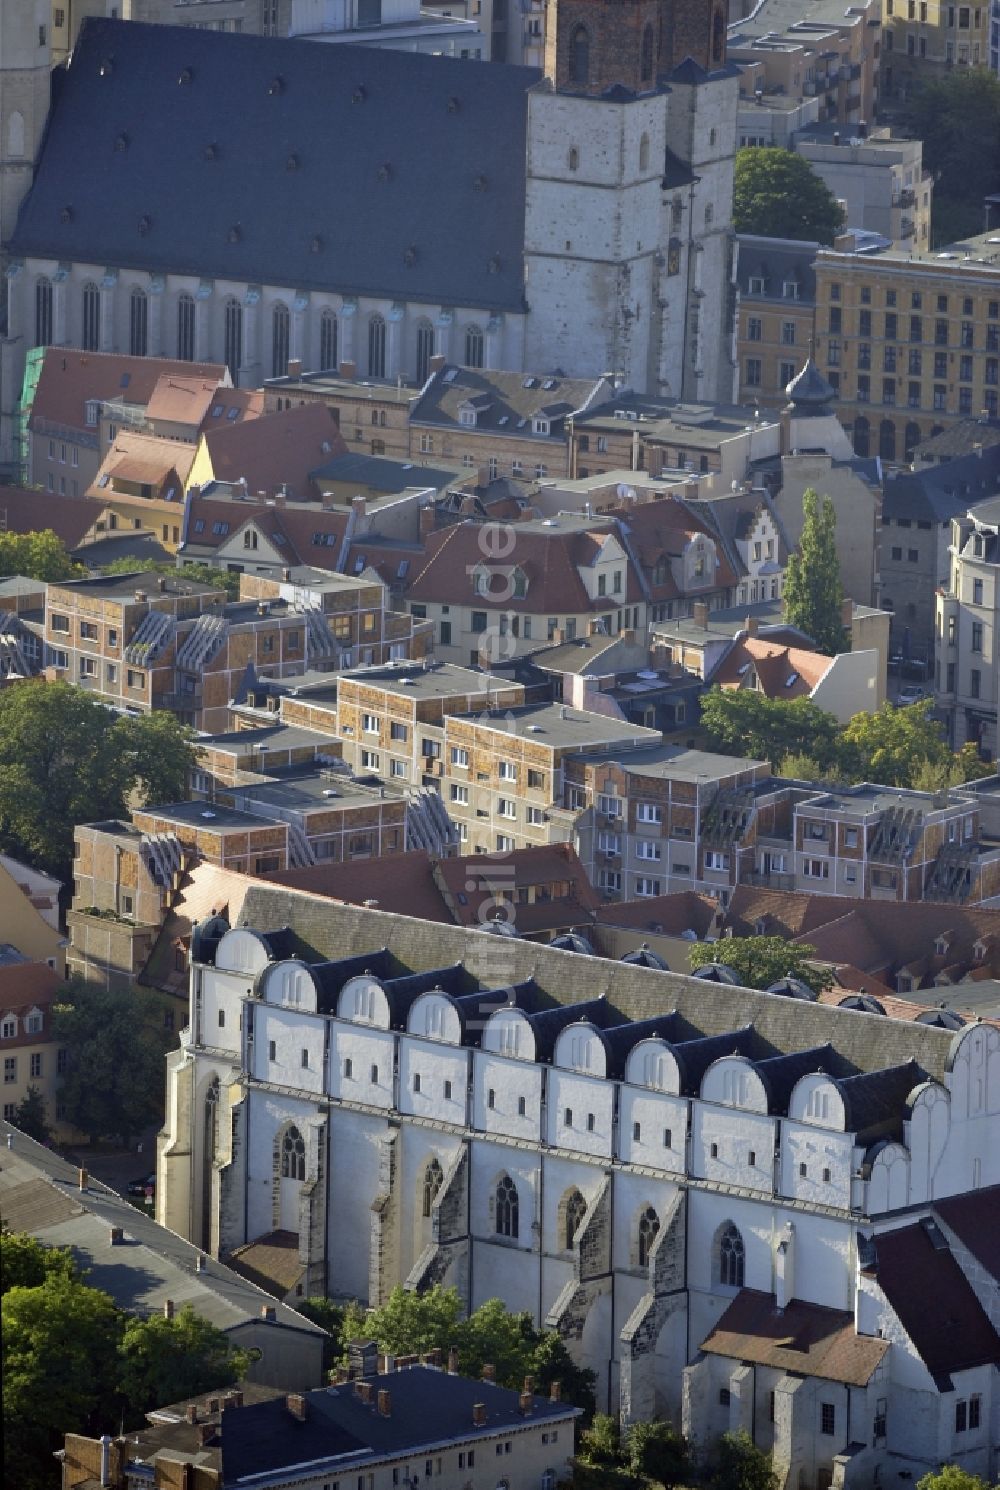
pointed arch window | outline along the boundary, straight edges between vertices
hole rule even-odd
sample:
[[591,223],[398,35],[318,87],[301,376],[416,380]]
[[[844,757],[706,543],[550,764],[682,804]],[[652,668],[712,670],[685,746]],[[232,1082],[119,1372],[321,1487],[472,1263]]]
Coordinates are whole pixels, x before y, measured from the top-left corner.
[[368,353],[368,373],[369,377],[384,378],[386,366],[386,323],[382,316],[377,314],[372,316],[369,322]]
[[637,1251],[639,1267],[644,1267],[648,1265],[652,1248],[660,1228],[660,1222],[656,1212],[652,1207],[647,1207],[640,1215],[637,1232]]
[[290,335],[290,315],[288,307],[280,302],[274,305],[272,312],[272,377],[286,377],[288,370]]
[[481,369],[484,364],[484,333],[478,325],[470,325],[465,331],[465,365],[471,368]]
[[440,1164],[436,1157],[432,1157],[428,1163],[425,1170],[422,1189],[422,1214],[424,1218],[429,1218],[432,1213],[433,1204],[443,1184],[443,1172]]
[[224,360],[228,368],[234,385],[238,384],[239,376],[243,353],[243,308],[235,297],[231,297],[226,301],[224,313]]
[[319,351],[319,367],[321,371],[335,370],[338,364],[338,321],[335,313],[329,308],[322,312],[320,320]]
[[148,349],[148,298],[145,291],[135,285],[130,292],[129,303],[129,353],[134,356],[146,356]]
[[651,81],[653,74],[654,33],[652,24],[647,24],[643,33],[641,51],[641,81]]
[[429,321],[422,321],[418,324],[416,339],[416,365],[415,369],[417,382],[422,385],[427,379],[429,372],[429,362],[434,353],[434,330]]
[[282,1140],[281,1163],[281,1177],[296,1180],[305,1180],[305,1146],[301,1133],[294,1125],[287,1129]]
[[726,1224],[719,1236],[718,1251],[718,1280],[723,1286],[739,1288],[744,1287],[745,1265],[745,1256],[743,1238],[737,1227],[731,1222]]
[[865,458],[869,456],[870,450],[870,424],[868,418],[862,415],[857,417],[854,424],[854,443],[855,453],[860,457]]
[[82,348],[87,351],[95,351],[99,349],[100,333],[100,293],[96,284],[89,282],[83,286],[82,299]]
[[578,25],[571,34],[569,54],[569,81],[585,84],[589,81],[590,63],[590,38],[586,27]]
[[578,1231],[583,1221],[587,1207],[586,1200],[579,1190],[574,1189],[567,1199],[565,1207],[565,1220],[564,1245],[566,1250],[572,1249]]
[[517,1189],[512,1179],[507,1175],[503,1175],[497,1184],[495,1198],[495,1229],[497,1235],[513,1238],[517,1238],[519,1234],[519,1202]]
[[51,282],[47,277],[43,276],[36,281],[35,292],[35,345],[42,347],[50,346],[52,339],[53,311],[53,294]]
[[649,166],[649,157],[650,151],[649,138],[647,134],[643,133],[640,140],[639,151],[639,167],[640,171],[646,171]]
[[713,17],[712,32],[712,61],[716,64],[723,64],[725,57],[725,20],[721,9],[716,9]]
[[193,361],[195,352],[195,302],[193,296],[183,292],[178,298],[177,313],[177,360]]

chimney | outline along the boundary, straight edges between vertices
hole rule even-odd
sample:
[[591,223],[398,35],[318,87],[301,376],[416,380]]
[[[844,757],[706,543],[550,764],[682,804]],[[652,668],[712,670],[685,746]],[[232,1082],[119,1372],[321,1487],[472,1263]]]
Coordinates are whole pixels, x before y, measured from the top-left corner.
[[697,626],[707,628],[709,611],[707,603],[703,601],[698,601],[693,604],[692,611],[692,617],[693,623]]
[[526,1391],[519,1394],[519,1410],[522,1416],[527,1416],[531,1415],[533,1408],[533,1397],[530,1392]]
[[435,354],[428,358],[428,371],[429,375],[441,372],[447,364],[447,358],[442,354]]
[[422,1364],[436,1368],[440,1368],[442,1363],[442,1352],[440,1348],[434,1348],[422,1356]]
[[473,1425],[477,1427],[485,1426],[486,1422],[486,1404],[478,1402],[473,1405]]
[[190,1402],[186,1404],[184,1412],[185,1420],[189,1424],[193,1425],[198,1423],[198,1412],[197,1403]]
[[340,362],[339,369],[339,373],[341,378],[347,381],[354,381],[357,376],[357,364],[352,360],[346,360]]
[[849,597],[843,597],[841,604],[841,621],[843,626],[848,629],[852,628],[854,616],[854,607],[853,600]]
[[196,1255],[195,1266],[196,1273],[202,1273],[205,1271],[206,1261],[204,1254],[200,1252]]
[[531,1375],[527,1375],[524,1379],[523,1390],[525,1393],[532,1394],[534,1393],[534,1379]]
[[832,141],[834,146],[840,146],[840,135],[839,131],[834,131],[833,134]]
[[363,519],[366,515],[366,497],[361,494],[356,494],[352,499],[351,505],[357,519]]
[[210,1422],[199,1424],[199,1437],[200,1445],[204,1447],[211,1443],[215,1437],[217,1432],[217,1425]]
[[868,123],[864,120],[859,120],[857,126],[857,134],[860,139],[866,139],[868,136]]
[[265,1304],[261,1306],[260,1313],[261,1318],[268,1322],[275,1322],[276,1318],[276,1310],[274,1306]]
[[110,1244],[113,1246],[122,1245],[124,1241],[124,1231],[122,1227],[113,1225],[110,1229]]
[[287,365],[287,376],[291,379],[296,379],[302,376],[302,363],[301,359],[293,359],[289,358]]
[[459,1355],[457,1349],[453,1347],[449,1350],[448,1357],[448,1374],[458,1374],[458,1369]]
[[354,1382],[355,1397],[364,1405],[371,1405],[373,1388],[370,1380],[359,1379]]
[[495,1365],[491,1363],[485,1363],[482,1368],[482,1381],[495,1383],[496,1377]]
[[166,578],[163,576],[159,576],[157,582],[157,587],[159,592],[163,593],[166,589]]
[[225,1400],[225,1405],[233,1407],[242,1407],[243,1403],[243,1394],[242,1390],[237,1389],[227,1393]]
[[289,1414],[299,1422],[305,1422],[308,1414],[307,1398],[302,1394],[287,1394],[286,1399],[286,1406]]
[[111,1450],[112,1440],[109,1434],[104,1434],[100,1440],[100,1486],[105,1487],[111,1486]]
[[389,1390],[385,1389],[379,1389],[377,1396],[377,1407],[379,1415],[387,1418],[391,1416],[391,1394]]
[[88,1173],[85,1167],[81,1167],[78,1171],[78,1187],[80,1191],[86,1191],[88,1187]]
[[419,508],[419,539],[424,540],[434,531],[435,527],[436,512],[433,502],[427,502]]
[[396,1370],[396,1357],[390,1353],[384,1353],[379,1360],[379,1369],[380,1373],[385,1375],[390,1374]]
[[561,1382],[555,1379],[550,1385],[550,1392],[549,1394],[551,1402],[559,1402],[561,1399]]
[[166,1320],[173,1319],[175,1310],[174,1301],[168,1298],[164,1301],[163,1308],[163,1315]]
[[757,617],[752,616],[748,616],[746,620],[745,630],[748,637],[753,637],[757,636],[759,629],[759,622]]

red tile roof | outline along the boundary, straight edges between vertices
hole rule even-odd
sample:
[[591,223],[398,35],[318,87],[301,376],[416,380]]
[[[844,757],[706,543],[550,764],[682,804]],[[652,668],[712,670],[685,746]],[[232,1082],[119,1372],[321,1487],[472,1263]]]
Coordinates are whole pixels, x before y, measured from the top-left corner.
[[956,1372],[987,1364],[1000,1365],[1000,1339],[962,1270],[937,1228],[922,1223],[879,1234],[875,1239],[878,1284],[931,1375],[940,1380]]
[[218,384],[229,376],[224,365],[191,363],[164,359],[136,357],[52,347],[47,350],[32,405],[30,426],[39,418],[74,429],[86,430],[86,403],[91,400],[103,401],[120,398],[127,403],[146,407],[162,374],[171,374],[186,377],[200,377]]
[[727,653],[711,678],[711,682],[725,689],[737,689],[746,685],[748,676],[755,676],[760,690],[768,697],[789,699],[809,696],[830,667],[831,659],[818,652],[779,644],[771,640],[758,637],[746,637],[736,641]]
[[[441,860],[435,866],[435,879],[444,892],[456,924],[474,927],[489,923],[499,911],[498,901],[513,902],[508,918],[523,935],[558,930],[592,922],[602,898],[591,885],[583,865],[574,849],[566,843],[519,849],[503,855],[475,856]],[[517,890],[568,886],[568,892],[522,904],[517,899]]]
[[252,419],[227,423],[225,427],[208,427],[203,435],[215,479],[235,483],[245,478],[251,497],[261,492],[273,497],[286,487],[289,497],[300,500],[321,495],[310,474],[337,456],[347,453],[347,447],[334,416],[324,404],[314,402]]
[[68,550],[73,550],[85,540],[100,515],[94,504],[81,499],[17,487],[0,488],[0,515],[4,516],[4,531],[22,534],[46,530],[52,530]]
[[852,1314],[795,1299],[779,1311],[774,1295],[744,1288],[734,1299],[700,1347],[704,1351],[784,1371],[859,1386],[867,1384],[889,1348],[888,1340],[856,1334]]
[[652,600],[656,602],[676,598],[682,593],[669,569],[662,582],[654,583],[653,573],[659,560],[679,559],[686,544],[700,532],[714,541],[719,562],[716,573],[701,589],[707,594],[716,589],[733,587],[738,581],[738,575],[732,566],[717,532],[709,521],[692,511],[688,505],[673,496],[666,496],[614,510],[614,514],[622,519],[629,536],[631,550],[643,569]]
[[[59,991],[64,985],[58,974],[45,963],[27,962],[0,966],[0,1014],[16,1014],[19,1022],[17,1035],[3,1040],[4,1049],[33,1045],[52,1039],[50,1012],[52,1005],[58,1001]],[[42,1031],[38,1033],[25,1033],[23,1019],[34,1007],[44,1014]]]
[[718,909],[717,903],[713,897],[691,891],[683,891],[672,894],[617,903],[601,904],[597,919],[600,924],[676,936],[693,929],[701,939],[709,929]]
[[452,925],[452,917],[433,876],[433,860],[425,850],[416,850],[348,864],[325,864],[277,871],[264,876],[268,881],[330,898],[348,904],[363,905],[369,901],[376,902],[380,910]]
[[[217,549],[232,538],[244,524],[252,521],[259,530],[273,540],[276,548],[291,565],[302,564],[330,570],[336,568],[350,513],[345,509],[326,509],[318,503],[296,503],[279,506],[214,498],[191,491],[185,547]],[[317,533],[332,537],[334,542],[317,546],[313,541]],[[224,526],[225,532],[214,532],[216,526]]]

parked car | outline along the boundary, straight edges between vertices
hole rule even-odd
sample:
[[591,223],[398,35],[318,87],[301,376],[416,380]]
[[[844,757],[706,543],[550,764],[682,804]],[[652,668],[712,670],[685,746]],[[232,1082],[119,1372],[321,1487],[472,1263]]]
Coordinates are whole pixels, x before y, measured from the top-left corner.
[[154,1174],[138,1177],[128,1182],[127,1189],[128,1196],[144,1197],[148,1191],[155,1191],[156,1181],[156,1175]]
[[922,686],[915,684],[908,684],[900,690],[897,699],[897,705],[901,707],[909,706],[924,700],[927,696],[926,690]]

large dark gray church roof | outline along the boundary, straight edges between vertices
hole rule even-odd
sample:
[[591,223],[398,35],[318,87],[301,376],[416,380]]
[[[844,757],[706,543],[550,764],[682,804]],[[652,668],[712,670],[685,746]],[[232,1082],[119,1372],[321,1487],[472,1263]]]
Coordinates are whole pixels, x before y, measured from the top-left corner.
[[264,38],[88,18],[55,98],[33,189],[25,202],[9,247],[14,254],[309,289],[502,310],[522,309],[527,92],[541,78],[539,71],[381,49]]

